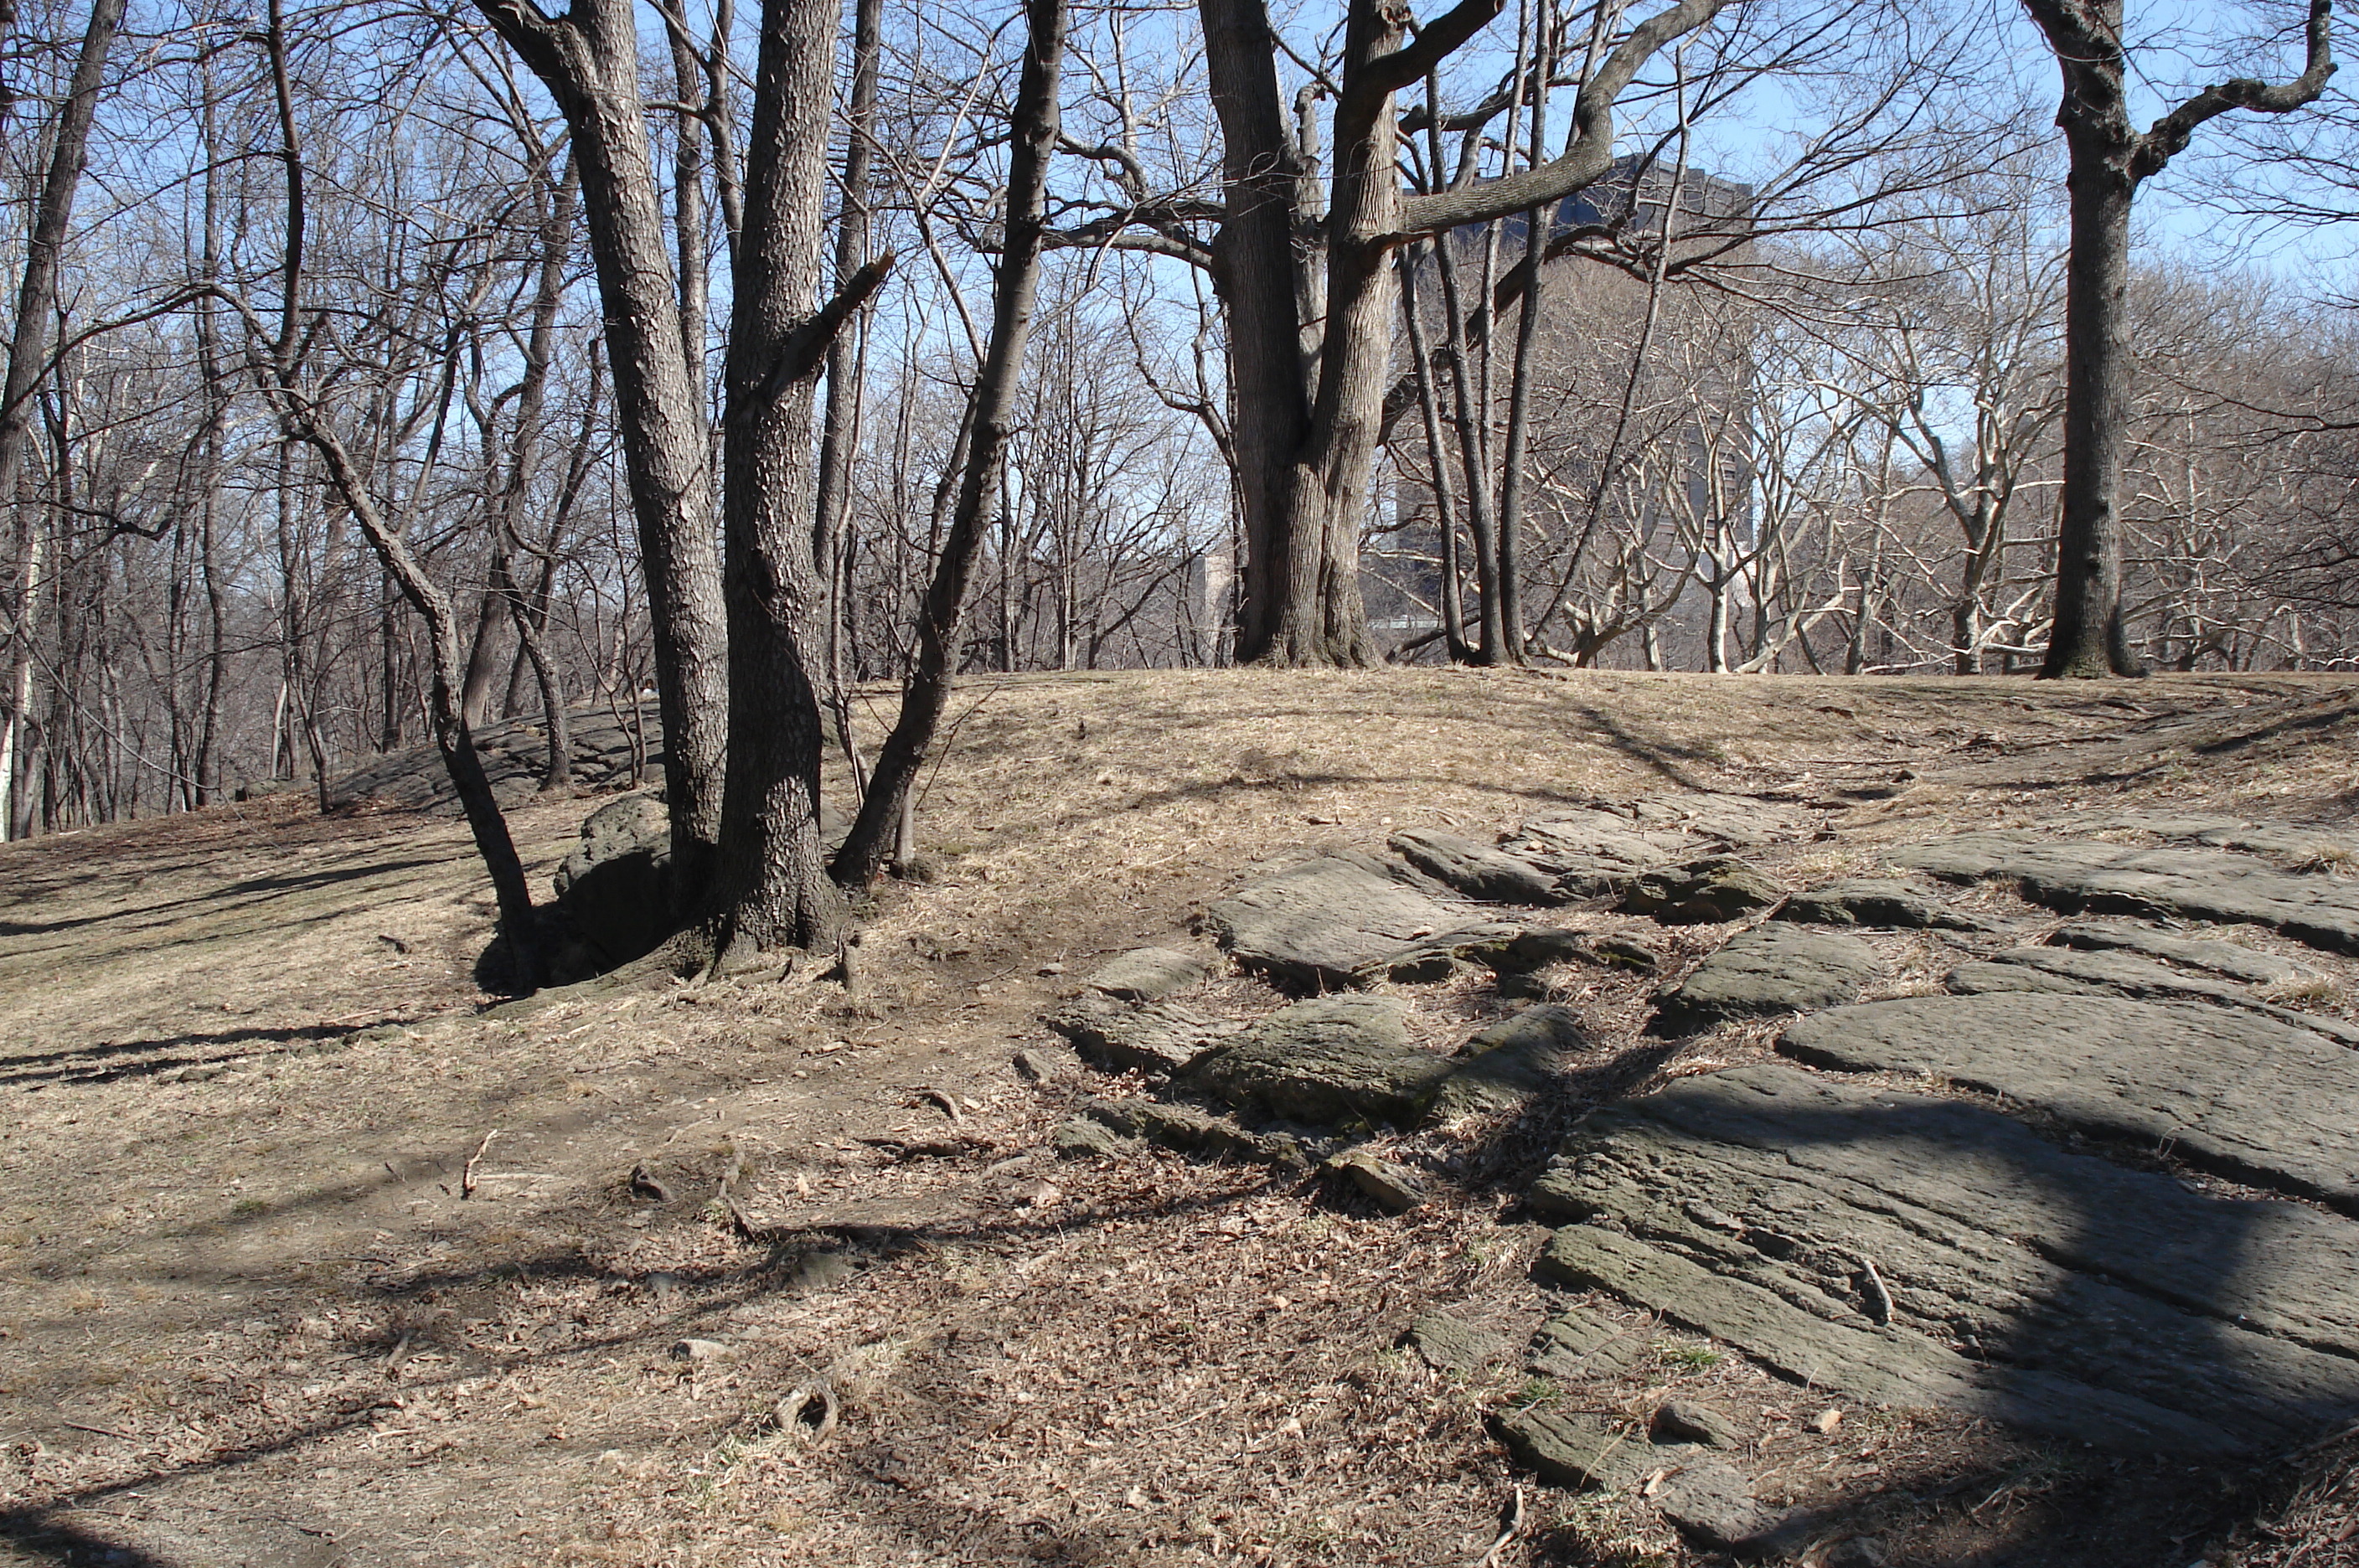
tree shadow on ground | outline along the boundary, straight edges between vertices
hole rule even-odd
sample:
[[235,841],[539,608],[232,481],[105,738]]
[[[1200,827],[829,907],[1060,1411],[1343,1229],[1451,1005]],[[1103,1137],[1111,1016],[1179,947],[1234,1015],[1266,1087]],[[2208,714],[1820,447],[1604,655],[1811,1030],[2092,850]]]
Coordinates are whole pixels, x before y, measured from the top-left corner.
[[[1652,1099],[1629,1102],[1583,1136],[1579,1148],[1633,1151],[1605,1177],[1613,1195],[1594,1221],[1717,1281],[1701,1297],[1623,1269],[1611,1247],[1592,1282],[1699,1333],[1734,1335],[1749,1357],[1793,1381],[1813,1365],[1833,1389],[1860,1394],[1849,1360],[1898,1351],[1897,1369],[1923,1364],[1909,1342],[1967,1344],[1940,1362],[1938,1406],[2030,1434],[2060,1468],[2001,1532],[1926,1514],[1921,1488],[1875,1486],[1820,1506],[1830,1529],[1903,1505],[1919,1515],[1905,1561],[1929,1568],[2136,1568],[2167,1560],[2189,1536],[2229,1529],[2294,1443],[2359,1412],[2351,1298],[2336,1305],[2330,1260],[2288,1258],[2288,1220],[2310,1224],[2317,1211],[2271,1199],[2218,1196],[2045,1141],[2021,1121],[1974,1103],[1886,1091],[1838,1108],[1801,1109],[1706,1089],[1711,1077],[1681,1079]],[[1857,1267],[1847,1214],[1911,1239],[1875,1279],[1888,1303],[1880,1321]],[[1543,1562],[1606,1563],[1569,1534]],[[1825,1346],[1779,1326],[1779,1313],[1828,1337]]]

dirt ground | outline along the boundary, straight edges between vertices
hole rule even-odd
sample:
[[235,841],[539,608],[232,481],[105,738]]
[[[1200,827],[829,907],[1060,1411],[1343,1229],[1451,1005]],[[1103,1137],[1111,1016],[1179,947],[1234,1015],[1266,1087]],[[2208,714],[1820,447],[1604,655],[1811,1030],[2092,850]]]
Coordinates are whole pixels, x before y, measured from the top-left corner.
[[[1105,1085],[1037,1021],[1103,956],[1150,941],[1204,947],[1190,921],[1259,861],[1310,846],[1378,845],[1395,826],[1451,824],[1477,836],[1553,805],[1702,788],[1769,794],[1823,811],[1828,833],[1777,857],[1797,875],[1863,867],[1880,844],[2100,806],[2166,804],[2344,822],[2359,804],[2359,682],[2308,677],[2175,677],[2071,689],[2012,681],[1768,680],[1401,670],[1081,675],[970,683],[919,819],[933,880],[889,885],[866,911],[860,990],[812,976],[574,988],[506,1006],[473,985],[492,905],[460,823],[394,811],[321,818],[288,798],[0,848],[0,1086],[8,1095],[0,1243],[0,1563],[202,1565],[832,1563],[1678,1564],[1706,1562],[1637,1502],[1569,1496],[1513,1474],[1484,1419],[1524,1396],[1520,1372],[1441,1375],[1396,1346],[1411,1319],[1437,1306],[1521,1338],[1550,1304],[1527,1266],[1545,1232],[1516,1211],[1513,1181],[1546,1154],[1545,1127],[1455,1129],[1404,1141],[1441,1196],[1401,1219],[1253,1166],[1055,1160],[1045,1130]],[[1650,1362],[1596,1396],[1618,1412],[1702,1389],[1755,1413],[1764,1489],[1825,1519],[1804,1561],[1828,1564],[1872,1535],[1895,1563],[2310,1567],[2359,1563],[2351,1442],[2234,1475],[2109,1463],[1944,1416],[1843,1406],[1655,1323]],[[1737,1029],[1677,1047],[1642,1039],[1636,983],[1567,983],[1602,1047],[1561,1111],[1745,1057],[1767,1039]],[[513,819],[537,879],[562,857],[587,805],[560,800]],[[1430,1037],[1459,1039],[1497,999],[1448,985],[1406,991]],[[1196,1005],[1246,1018],[1281,1000],[1256,981],[1225,980]],[[1928,985],[1937,952],[1894,940],[1895,990]],[[2299,1004],[2348,1014],[2359,971],[2328,963],[2343,984]]]

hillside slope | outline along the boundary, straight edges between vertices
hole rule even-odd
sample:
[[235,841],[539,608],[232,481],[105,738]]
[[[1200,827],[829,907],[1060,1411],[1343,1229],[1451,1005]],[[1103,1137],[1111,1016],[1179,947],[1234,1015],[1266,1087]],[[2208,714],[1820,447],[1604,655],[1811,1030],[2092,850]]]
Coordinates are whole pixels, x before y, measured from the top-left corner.
[[[1561,1126],[1543,1121],[1483,1149],[1415,1146],[1451,1177],[1405,1217],[1266,1167],[1150,1153],[1120,1161],[1058,1160],[1049,1130],[1107,1087],[1040,1025],[1103,957],[1151,942],[1208,954],[1201,911],[1279,857],[1380,847],[1397,827],[1440,826],[1477,841],[1566,807],[1724,792],[1779,801],[1823,826],[1767,857],[1789,882],[1852,874],[1900,842],[2054,821],[2088,807],[2201,806],[2264,820],[2346,822],[2359,800],[2359,684],[2309,677],[2170,677],[2112,685],[1405,671],[1091,674],[969,683],[919,816],[932,881],[887,886],[866,911],[858,991],[799,974],[715,986],[581,987],[502,1007],[471,982],[492,909],[457,822],[393,810],[321,819],[284,799],[0,848],[0,1086],[13,1095],[0,1213],[0,1482],[13,1508],[0,1561],[217,1563],[1477,1563],[1516,1477],[1484,1419],[1517,1397],[1513,1366],[1441,1375],[1393,1346],[1437,1305],[1517,1340],[1549,1307],[1530,1271],[1545,1236],[1516,1198]],[[1816,1508],[1867,1509],[1930,1561],[2139,1564],[2234,1525],[2245,1471],[2061,1470],[2051,1450],[1975,1421],[1859,1412],[1841,1443],[1801,1444]],[[1647,987],[1621,978],[1563,992],[1604,1050],[1566,1114],[1763,1050],[1758,1028],[1673,1050],[1642,1036]],[[1629,1501],[1538,1489],[1496,1563],[1699,1562],[1701,1549]],[[1654,1388],[1813,1411],[1811,1396],[1690,1337],[1652,1326]],[[1440,1041],[1496,1005],[1464,985],[1401,992],[1419,1039]],[[515,824],[540,887],[591,802],[527,803]],[[1261,979],[1231,973],[1190,996],[1199,1013],[1241,1023],[1286,1000]],[[2332,979],[2294,1005],[2347,1014],[2349,961],[2311,958]],[[1662,939],[1676,974],[1727,934],[1692,926]],[[1976,896],[2011,919],[2034,919],[2001,885]],[[2093,1513],[2112,1522],[2102,1553],[2076,1530]]]

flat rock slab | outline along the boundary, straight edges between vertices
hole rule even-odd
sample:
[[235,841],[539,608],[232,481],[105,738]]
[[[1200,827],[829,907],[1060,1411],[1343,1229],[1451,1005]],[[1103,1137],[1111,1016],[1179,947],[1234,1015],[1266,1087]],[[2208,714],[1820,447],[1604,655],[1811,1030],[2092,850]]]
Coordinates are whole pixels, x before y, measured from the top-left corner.
[[2288,958],[2223,940],[2186,938],[2141,924],[2116,921],[2085,920],[2070,922],[2050,935],[2049,945],[2090,951],[2126,951],[2255,985],[2294,982],[2316,977],[2317,971]]
[[1831,883],[1793,895],[1772,917],[1777,920],[1834,926],[1982,931],[1992,929],[1990,922],[1945,907],[1905,882],[1887,878],[1852,878]]
[[1084,984],[1092,990],[1120,1000],[1154,1002],[1202,981],[1209,973],[1208,966],[1195,956],[1163,947],[1146,947],[1119,954],[1090,975]]
[[[1182,1152],[1213,1160],[1232,1160],[1290,1170],[1308,1170],[1315,1160],[1316,1153],[1290,1133],[1249,1130],[1229,1117],[1195,1105],[1142,1097],[1089,1102],[1084,1107],[1085,1117],[1110,1130],[1119,1139],[1148,1141]],[[1061,1125],[1051,1137],[1060,1151],[1084,1153],[1126,1152],[1138,1147],[1133,1140],[1109,1151],[1072,1132],[1071,1122]]]
[[1209,907],[1205,918],[1223,947],[1245,968],[1264,973],[1282,984],[1310,989],[1362,986],[1403,972],[1402,978],[1424,977],[1416,972],[1488,947],[1503,951],[1521,931],[1516,925],[1473,924],[1457,909],[1354,861],[1331,857],[1307,861],[1277,872]]
[[1622,912],[1645,916],[1668,924],[1724,923],[1780,903],[1788,889],[1746,861],[1732,856],[1713,856],[1639,876],[1629,884],[1617,907]]
[[2169,1178],[2056,1148],[2006,1116],[1973,1104],[1820,1078],[1776,1063],[1692,1078],[1593,1116],[1530,1197],[1541,1214],[1587,1221],[1558,1231],[1542,1257],[1542,1276],[1581,1289],[1603,1289],[1735,1345],[1783,1373],[1865,1399],[1958,1410],[2126,1452],[2237,1453],[2271,1448],[2359,1410],[2359,1224],[2297,1203],[2207,1197]]
[[1655,1498],[1657,1508],[1670,1523],[1705,1545],[1717,1550],[1738,1550],[1762,1539],[1777,1527],[1781,1517],[1755,1500],[1750,1479],[1723,1458],[1703,1454],[1685,1461],[1670,1472]]
[[1589,1413],[1537,1407],[1503,1415],[1495,1423],[1498,1434],[1515,1460],[1548,1483],[1571,1490],[1596,1488],[1613,1493],[1640,1484],[1662,1465],[1658,1450],[1643,1435]]
[[1180,1005],[1168,1001],[1130,1004],[1087,993],[1045,1018],[1045,1022],[1093,1064],[1114,1072],[1136,1071],[1166,1074],[1180,1072],[1225,1033],[1223,1026]]
[[1339,996],[1299,1002],[1262,1019],[1227,1046],[1210,1052],[1188,1070],[1187,1083],[1248,1114],[1323,1127],[1389,1124],[1405,1127],[1416,1122],[1451,1066],[1449,1061],[1409,1043],[1405,1004],[1390,996]]
[[2200,975],[2186,974],[2165,964],[2130,953],[2038,947],[2003,950],[1987,960],[1962,964],[1946,979],[1946,989],[1960,995],[1982,995],[2009,991],[2112,996],[2157,1000],[2202,1000],[2246,1009],[2297,1028],[2306,1029],[2348,1046],[2359,1046],[2359,1027],[2332,1018],[2310,1016],[2267,1003],[2244,985]]
[[2084,831],[2125,830],[2150,833],[2158,837],[2277,857],[2294,863],[2327,858],[2349,859],[2359,851],[2359,840],[2345,833],[2310,824],[2256,822],[2216,814],[2158,811],[2100,813],[2081,820],[2074,824]]
[[1851,1072],[1911,1072],[2004,1096],[2086,1132],[2169,1148],[2191,1164],[2253,1183],[2321,1200],[2359,1213],[2359,1052],[2310,1029],[2233,1008],[2076,995],[1994,994],[1908,998],[1832,1009],[1794,1022],[1777,1043],[1779,1051],[1812,1065]]
[[1512,904],[1551,905],[1563,902],[1568,895],[1560,888],[1558,877],[1529,862],[1480,843],[1438,830],[1407,830],[1392,835],[1388,845],[1416,868],[1465,896],[1485,901]]
[[1741,933],[1706,959],[1683,983],[1660,997],[1648,1031],[1667,1037],[1697,1033],[1723,1023],[1814,1009],[1856,999],[1863,986],[1882,973],[1882,964],[1873,950],[1854,937],[1775,924]]
[[1416,1351],[1434,1369],[1471,1373],[1504,1360],[1509,1346],[1506,1338],[1495,1332],[1441,1312],[1429,1312],[1417,1319],[1403,1336],[1403,1343]]
[[1587,898],[1618,891],[1637,874],[1717,852],[1786,841],[1805,835],[1816,826],[1816,819],[1804,810],[1738,796],[1701,793],[1655,797],[1636,802],[1599,802],[1528,820],[1498,848],[1553,876],[1563,896]]
[[1322,1162],[1321,1172],[1343,1181],[1390,1214],[1406,1214],[1422,1205],[1429,1195],[1423,1182],[1415,1172],[1363,1147],[1347,1150]]
[[1569,1382],[1611,1377],[1632,1369],[1651,1358],[1647,1336],[1631,1325],[1613,1323],[1582,1308],[1573,1308],[1549,1318],[1536,1333],[1526,1363],[1527,1369]]
[[2321,950],[2359,954],[2359,880],[2278,870],[2266,862],[2228,849],[2127,846],[2087,840],[2058,840],[2028,830],[1967,833],[1887,852],[1889,863],[1959,882],[2002,877],[2018,881],[2027,898],[2071,915],[2086,911],[2263,925]]

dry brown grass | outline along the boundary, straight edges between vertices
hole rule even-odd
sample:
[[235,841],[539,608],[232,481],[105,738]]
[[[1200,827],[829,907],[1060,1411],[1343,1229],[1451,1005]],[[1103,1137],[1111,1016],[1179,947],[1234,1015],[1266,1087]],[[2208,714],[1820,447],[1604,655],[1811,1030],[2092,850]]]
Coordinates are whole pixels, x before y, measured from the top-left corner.
[[[920,817],[934,882],[889,886],[864,914],[876,978],[857,999],[821,983],[569,993],[487,1015],[468,974],[490,920],[458,825],[391,815],[321,822],[288,800],[1,849],[0,1001],[11,1191],[0,1208],[0,1416],[18,1562],[133,1547],[170,1563],[303,1561],[326,1540],[368,1563],[1475,1563],[1511,1482],[1481,1415],[1524,1394],[1516,1376],[1443,1378],[1391,1347],[1410,1317],[1438,1303],[1520,1336],[1545,1309],[1503,1181],[1546,1149],[1548,1130],[1469,1127],[1401,1141],[1444,1197],[1405,1221],[1252,1171],[1172,1160],[1060,1165],[1036,1151],[1046,1127],[1102,1083],[1074,1071],[1036,1088],[1006,1070],[1011,1051],[1044,1043],[1036,1018],[1103,953],[1171,940],[1259,861],[1439,821],[1478,836],[1558,804],[1699,788],[1768,791],[1820,803],[1843,836],[1790,851],[1798,875],[1864,870],[1879,843],[2104,804],[2189,802],[2304,817],[2353,798],[2348,685],[2305,679],[2158,679],[2118,693],[1997,681],[1925,682],[1386,671],[1082,676],[973,683]],[[1771,1490],[1919,1540],[1934,1563],[2016,1546],[2023,1562],[2136,1562],[2072,1544],[2075,1510],[2169,1521],[2174,1501],[2117,1476],[2040,1472],[2038,1453],[1962,1423],[1856,1410],[1836,1440],[1804,1432],[1796,1393],[1741,1364],[1669,1357],[1595,1397],[1638,1413],[1665,1388],[1708,1387],[1766,1411]],[[1643,986],[1577,971],[1555,977],[1601,1043],[1581,1092],[1603,1096],[1760,1052],[1772,1029],[1732,1030],[1677,1048],[1642,1040]],[[1686,1551],[1643,1506],[1542,1493],[1506,1563],[1679,1563]],[[1488,988],[1464,982],[1410,992],[1422,1038],[1445,1048],[1501,1007]],[[841,1425],[815,1445],[771,1419],[780,1395],[824,1375],[842,1396]],[[545,872],[583,810],[562,802],[520,812],[518,833]],[[1932,984],[1938,942],[1889,940],[1895,991]],[[1256,981],[1225,980],[1197,1004],[1243,1018],[1278,1000]],[[741,1157],[750,1240],[704,1198]],[[904,1160],[879,1141],[954,1135],[963,1151]],[[735,1345],[725,1361],[674,1361],[667,1349],[686,1334]],[[669,1208],[628,1197],[636,1163],[680,1192]],[[456,1197],[460,1167],[496,1127],[474,1200]],[[1725,932],[1663,933],[1682,964]],[[2149,730],[2178,718],[2206,726],[2157,747]],[[1967,898],[2021,914],[2001,888]]]

